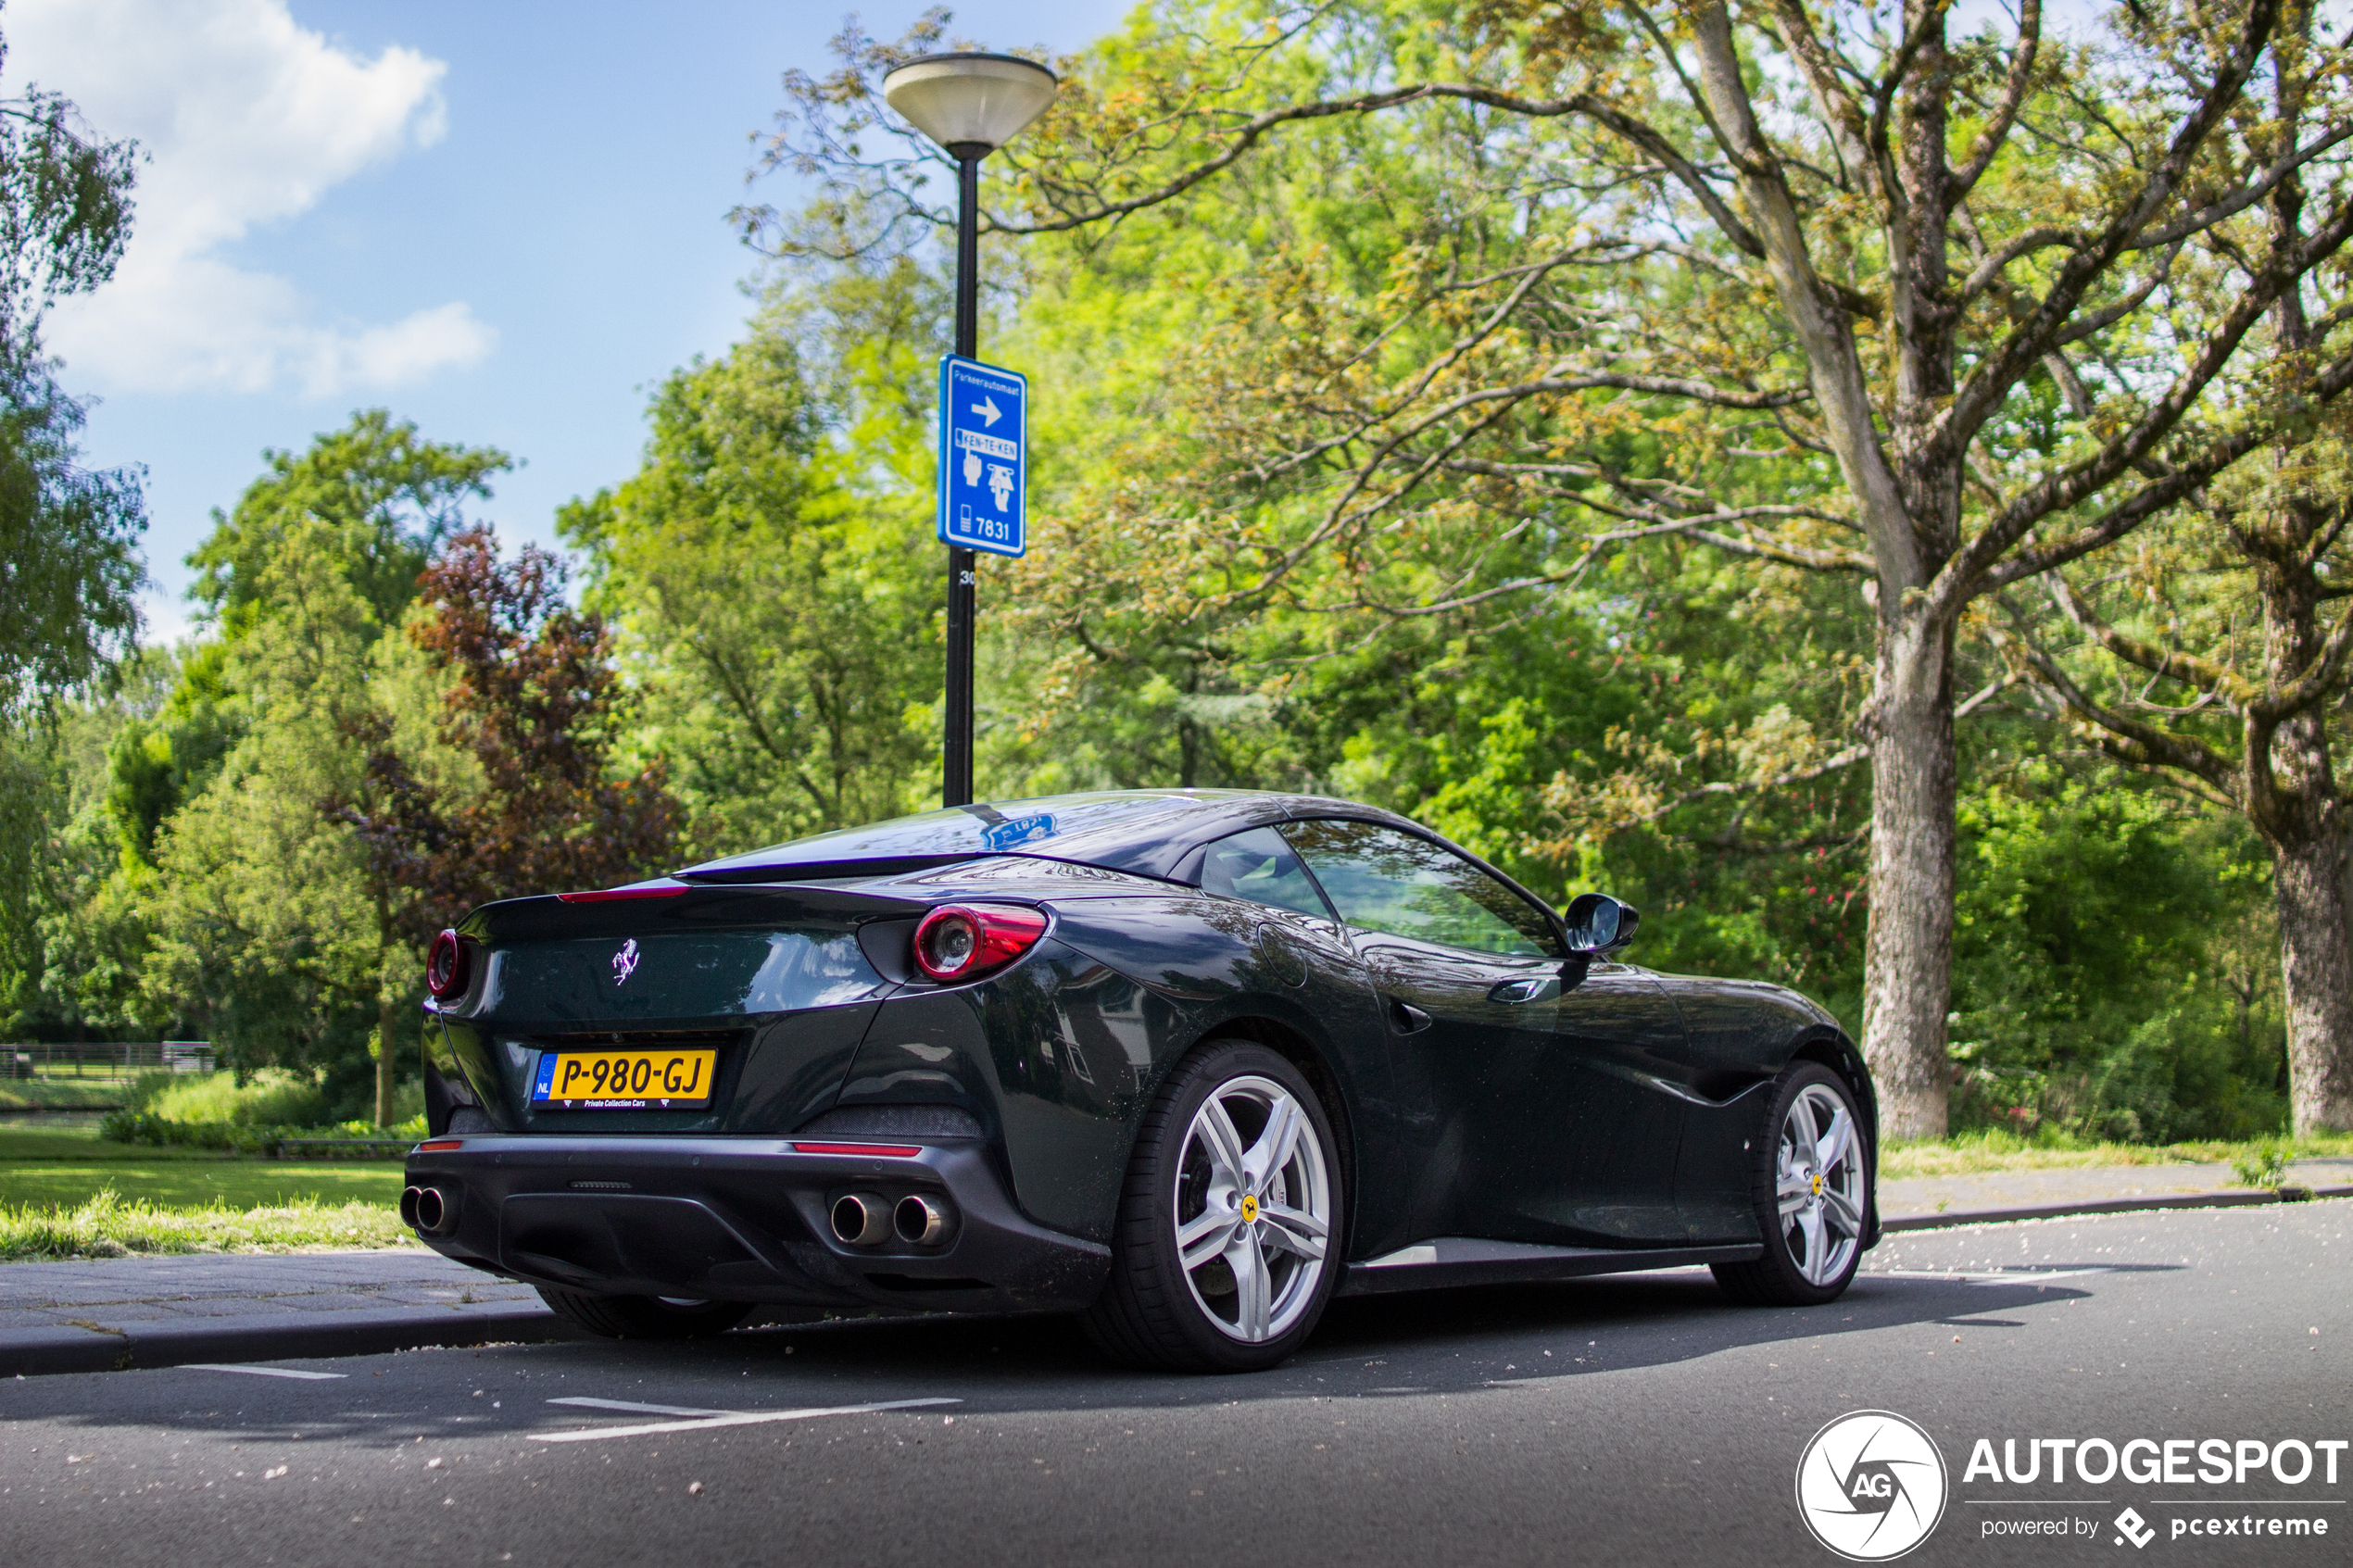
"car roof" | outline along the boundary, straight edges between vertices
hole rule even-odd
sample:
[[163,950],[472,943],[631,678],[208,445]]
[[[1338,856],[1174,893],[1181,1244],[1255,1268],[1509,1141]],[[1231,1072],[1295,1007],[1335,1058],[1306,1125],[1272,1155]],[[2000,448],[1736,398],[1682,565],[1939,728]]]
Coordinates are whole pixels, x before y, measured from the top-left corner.
[[986,856],[1013,855],[1100,867],[1166,880],[1184,880],[1188,858],[1205,844],[1253,826],[1292,819],[1342,817],[1377,822],[1428,836],[1430,831],[1391,812],[1353,802],[1309,796],[1236,790],[1137,789],[1074,794],[950,808],[823,834],[698,865],[674,873],[685,880],[711,882],[795,881],[912,872]]

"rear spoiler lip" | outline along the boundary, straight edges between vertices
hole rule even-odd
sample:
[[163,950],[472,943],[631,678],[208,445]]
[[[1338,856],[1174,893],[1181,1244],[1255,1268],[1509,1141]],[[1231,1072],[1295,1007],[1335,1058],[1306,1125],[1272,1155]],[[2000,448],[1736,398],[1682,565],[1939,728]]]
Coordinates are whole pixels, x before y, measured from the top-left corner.
[[1029,861],[1111,872],[1142,881],[1181,887],[1195,887],[1198,882],[1088,859],[1054,856],[1024,849],[818,862],[780,862],[767,866],[733,868],[722,872],[682,871],[669,875],[698,887],[752,885],[781,888],[811,884],[878,882],[952,866],[984,862]]
[[999,858],[993,853],[961,853],[815,862],[782,862],[762,866],[738,866],[723,872],[684,871],[671,875],[696,887],[739,885],[791,885],[799,884],[898,876],[977,859]]

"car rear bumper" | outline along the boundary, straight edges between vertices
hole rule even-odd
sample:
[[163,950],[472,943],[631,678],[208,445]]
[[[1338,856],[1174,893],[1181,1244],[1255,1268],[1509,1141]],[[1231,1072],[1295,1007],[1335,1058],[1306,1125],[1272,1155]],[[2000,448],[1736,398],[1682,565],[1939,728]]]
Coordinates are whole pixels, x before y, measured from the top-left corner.
[[[1077,1310],[1094,1300],[1109,1273],[1106,1247],[1038,1226],[1020,1215],[978,1140],[894,1142],[912,1155],[814,1151],[790,1138],[460,1135],[409,1158],[408,1183],[441,1194],[442,1231],[420,1238],[451,1259],[535,1283],[590,1293],[742,1300],[824,1307],[989,1312]],[[893,1205],[912,1195],[945,1203],[953,1217],[946,1238],[929,1247],[890,1238],[866,1248],[837,1239],[827,1218],[834,1203],[849,1194],[876,1195]]]

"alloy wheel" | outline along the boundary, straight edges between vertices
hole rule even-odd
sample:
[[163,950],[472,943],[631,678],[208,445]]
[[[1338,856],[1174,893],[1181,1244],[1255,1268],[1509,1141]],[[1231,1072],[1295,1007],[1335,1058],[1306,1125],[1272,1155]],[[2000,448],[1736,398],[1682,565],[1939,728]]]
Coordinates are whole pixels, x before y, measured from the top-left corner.
[[1806,1085],[1791,1103],[1780,1128],[1776,1157],[1776,1185],[1781,1236],[1800,1274],[1812,1286],[1828,1286],[1842,1278],[1861,1244],[1866,1182],[1860,1143],[1852,1114],[1843,1100],[1825,1084],[1818,1082]]
[[1251,1073],[1227,1081],[1209,1095],[1192,1119],[1182,1145],[1176,1181],[1176,1238],[1187,1284],[1206,1317],[1227,1336],[1246,1343],[1263,1343],[1285,1334],[1309,1308],[1327,1265],[1333,1196],[1326,1157],[1309,1114],[1290,1091],[1270,1078]]

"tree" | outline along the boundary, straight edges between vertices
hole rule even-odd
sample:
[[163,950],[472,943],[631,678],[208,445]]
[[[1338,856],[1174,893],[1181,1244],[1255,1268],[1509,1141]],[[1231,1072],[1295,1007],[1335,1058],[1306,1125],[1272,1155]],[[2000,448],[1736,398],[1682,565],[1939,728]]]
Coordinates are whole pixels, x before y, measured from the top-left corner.
[[[2349,741],[2347,703],[2353,696],[2353,626],[2337,545],[2353,510],[2353,472],[2340,417],[2313,442],[2281,445],[2254,456],[2149,531],[2120,571],[2052,575],[2043,583],[2056,615],[2036,619],[2020,606],[2007,641],[2020,666],[2061,700],[2106,754],[2166,774],[2215,805],[2242,815],[2270,852],[2285,1005],[2293,1126],[2301,1134],[2353,1125],[2353,933],[2346,894],[2347,783],[2337,759]],[[2296,374],[2298,355],[2285,347],[2277,373]]]
[[414,772],[432,779],[458,773],[434,734],[443,691],[410,639],[384,634],[409,618],[433,546],[464,523],[464,508],[510,460],[497,450],[433,443],[378,409],[315,440],[304,453],[265,453],[270,471],[252,483],[192,558],[219,634],[189,653],[163,710],[118,737],[110,793],[128,851],[115,882],[151,880],[156,937],[140,982],[157,1010],[192,1014],[232,1041],[240,1068],[272,1062],[325,1069],[338,1098],[355,1098],[365,1071],[380,1119],[388,1118],[398,1062],[391,1022],[416,998],[429,916],[415,909],[420,891],[382,862],[338,807],[363,796],[384,746],[396,738]]
[[239,737],[200,791],[167,819],[155,838],[155,941],[141,978],[155,1008],[192,1017],[230,1047],[223,1054],[241,1073],[266,1063],[324,1070],[333,1098],[347,1100],[359,1085],[384,988],[415,995],[417,959],[396,966],[372,909],[380,894],[358,835],[322,812],[321,804],[356,789],[366,757],[348,736],[374,708],[374,670],[394,646],[348,578],[336,530],[313,521],[288,528],[256,582],[243,633],[233,640],[223,681],[244,713]]
[[129,237],[135,143],[106,141],[88,129],[69,99],[34,89],[0,104],[0,714],[11,714],[30,693],[52,693],[87,681],[136,631],[135,594],[144,575],[134,549],[145,523],[141,488],[132,473],[86,471],[74,461],[83,408],[57,386],[38,332],[45,307],[59,295],[88,292],[108,280]]
[[135,633],[135,595],[145,575],[134,546],[145,526],[144,499],[136,477],[124,471],[86,471],[74,459],[83,411],[37,368],[12,372],[0,362],[0,712],[14,710],[32,693],[53,693],[88,682]]
[[899,814],[925,799],[932,723],[913,719],[938,699],[936,554],[920,525],[929,463],[922,431],[921,278],[906,268],[841,282],[816,298],[773,301],[744,341],[714,362],[697,362],[668,379],[653,400],[645,466],[623,485],[566,508],[559,521],[567,539],[585,549],[592,576],[587,602],[615,618],[647,687],[647,731],[673,764],[698,843],[726,851]]
[[[1327,316],[1326,278],[1354,262],[1300,250],[1260,275],[1255,350],[1214,363],[1221,407],[1185,509],[1134,493],[1117,525],[1179,546],[1151,581],[1172,587],[1205,571],[1227,602],[1266,604],[1323,559],[1379,559],[1417,530],[1474,563],[1478,543],[1537,529],[1559,541],[1530,581],[1433,571],[1417,601],[1364,594],[1361,569],[1326,573],[1311,608],[1404,614],[1570,579],[1600,550],[1662,530],[1752,559],[1858,579],[1871,613],[1873,683],[1859,727],[1873,779],[1863,1038],[1891,1137],[1944,1130],[1956,833],[1958,632],[1983,596],[2102,550],[2340,397],[2353,375],[2332,265],[2353,231],[2342,146],[2353,134],[2340,50],[2277,0],[2114,12],[2087,43],[2045,37],[2039,1],[1957,39],[1938,0],[1907,0],[1892,18],[1859,5],[1694,3],[1673,12],[1498,0],[1436,30],[1381,6],[1165,12],[1095,61],[1076,62],[1053,112],[996,162],[992,227],[1101,251],[1166,236],[1156,210],[1199,211],[1211,182],[1276,155],[1282,135],[1398,116],[1452,149],[1458,172],[1370,310]],[[876,81],[899,52],[848,36],[841,72],[799,82],[772,156],[825,177],[813,220],[769,231],[786,250],[869,257],[950,218],[930,194],[938,158],[881,106]],[[2305,371],[2251,407],[2224,398],[2265,315],[2296,295],[2314,300]],[[2310,219],[2289,231],[2268,223],[2266,207],[2294,181]],[[1345,188],[1353,166],[1327,156],[1295,176]]]
[[497,449],[424,441],[411,421],[394,422],[387,409],[359,410],[344,430],[319,434],[303,452],[264,451],[270,472],[250,484],[230,514],[215,510],[213,532],[188,559],[198,574],[191,593],[219,617],[231,620],[259,597],[261,583],[289,531],[313,521],[329,527],[347,577],[372,611],[378,629],[395,627],[416,593],[418,576],[441,541],[463,526],[465,503],[490,495],[490,477],[512,468],[512,458]]

